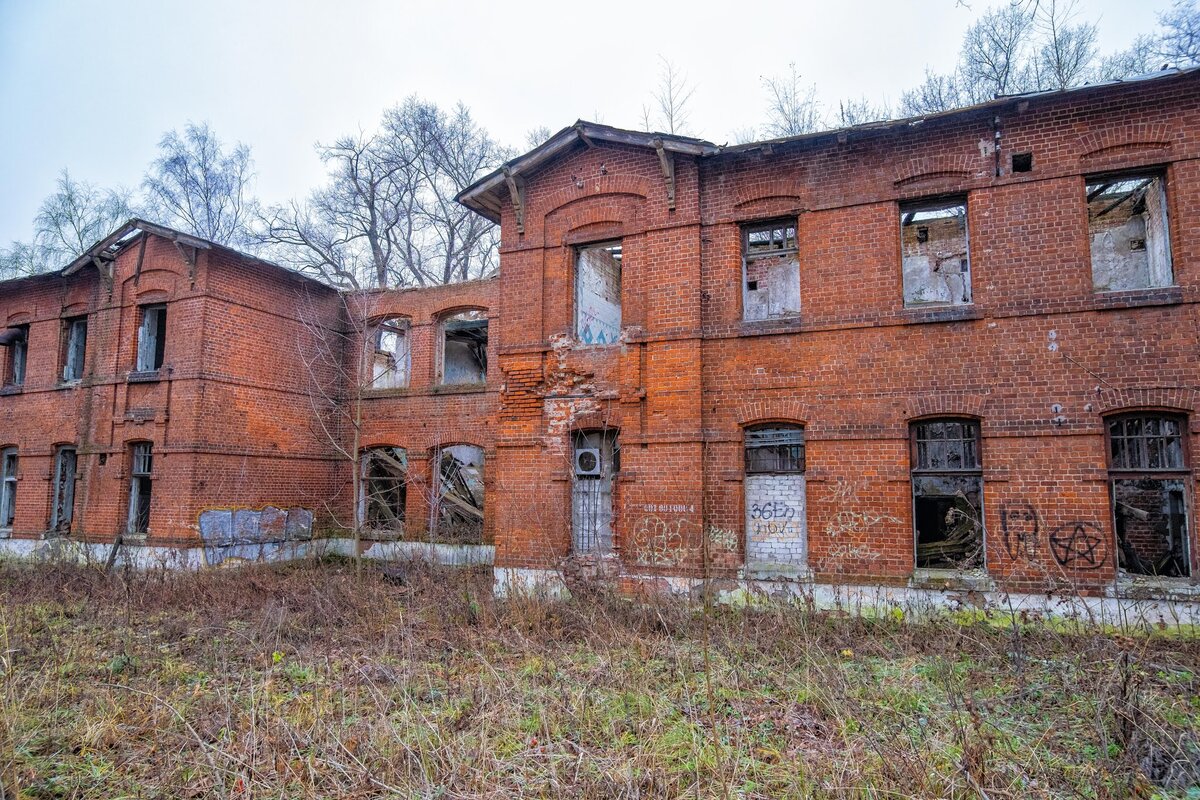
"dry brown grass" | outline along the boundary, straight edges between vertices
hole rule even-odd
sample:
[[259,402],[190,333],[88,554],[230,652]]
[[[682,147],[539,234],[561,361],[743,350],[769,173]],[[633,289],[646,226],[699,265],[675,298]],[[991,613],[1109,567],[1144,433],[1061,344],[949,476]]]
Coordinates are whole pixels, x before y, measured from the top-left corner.
[[709,610],[665,601],[642,605],[601,592],[569,602],[493,602],[487,572],[412,570],[401,583],[370,566],[358,577],[351,566],[335,562],[188,574],[117,574],[79,567],[0,567],[2,702],[0,773],[8,797],[386,797],[714,797],[1187,797],[1200,781],[1197,684],[1200,644],[1181,630],[1132,635],[954,617],[921,624],[773,607]]

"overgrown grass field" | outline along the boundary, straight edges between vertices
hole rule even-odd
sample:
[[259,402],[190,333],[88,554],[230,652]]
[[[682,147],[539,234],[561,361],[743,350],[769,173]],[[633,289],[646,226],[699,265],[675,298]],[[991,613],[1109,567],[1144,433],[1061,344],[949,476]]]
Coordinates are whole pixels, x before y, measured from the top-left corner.
[[597,592],[567,602],[491,600],[489,573],[412,571],[399,578],[375,566],[331,563],[185,574],[106,574],[89,567],[0,567],[0,777],[6,798],[479,798],[1082,797],[1200,797],[1199,643],[1178,629],[1123,634],[960,617],[916,625],[894,616],[869,619],[782,606],[739,610],[663,601],[637,602]]

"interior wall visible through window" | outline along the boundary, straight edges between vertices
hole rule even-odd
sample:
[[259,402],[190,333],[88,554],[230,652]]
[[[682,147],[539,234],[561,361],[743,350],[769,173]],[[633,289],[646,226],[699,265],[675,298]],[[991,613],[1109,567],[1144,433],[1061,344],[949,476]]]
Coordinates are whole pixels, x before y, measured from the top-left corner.
[[1171,251],[1169,239],[1164,175],[1157,173],[1089,179],[1086,184],[1090,246],[1094,289],[1098,291],[1117,291],[1169,286],[1173,283]]
[[575,336],[581,343],[591,345],[606,345],[616,343],[620,336],[622,320],[622,242],[608,242],[578,248],[576,252],[575,305]]
[[799,314],[800,308],[799,260],[795,222],[775,222],[743,227],[742,232],[743,264],[743,318],[748,321],[753,321]]
[[408,386],[411,366],[411,353],[408,321],[402,318],[391,318],[378,321],[373,330],[373,353],[371,359],[371,370],[370,387],[375,389],[396,388],[404,388]]
[[909,307],[962,305],[972,303],[966,198],[901,204],[900,209],[904,304]]
[[442,349],[442,383],[453,385],[485,383],[487,375],[488,321],[484,312],[475,309],[448,317],[442,323],[443,338]]

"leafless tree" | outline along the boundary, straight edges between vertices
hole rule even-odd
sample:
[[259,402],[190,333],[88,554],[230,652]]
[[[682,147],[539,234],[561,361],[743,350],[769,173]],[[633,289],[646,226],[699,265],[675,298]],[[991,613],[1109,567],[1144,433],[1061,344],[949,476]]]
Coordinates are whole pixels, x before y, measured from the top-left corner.
[[167,132],[158,143],[159,155],[152,163],[143,181],[147,206],[152,215],[164,223],[217,243],[240,247],[251,246],[250,225],[256,214],[257,202],[252,195],[253,164],[250,148],[240,143],[227,151],[209,125],[189,123],[181,134],[174,130]]
[[1024,91],[1034,88],[1035,77],[1029,63],[1031,41],[1035,20],[1034,12],[1021,3],[1011,2],[986,12],[966,30],[960,56],[960,83],[968,97],[969,102],[981,102],[1000,95]]
[[497,237],[495,226],[453,201],[456,194],[481,175],[496,167],[508,156],[460,104],[448,114],[433,103],[411,98],[385,114],[380,131],[370,135],[361,133],[318,148],[318,153],[329,168],[329,181],[305,202],[273,207],[260,217],[259,236],[287,262],[345,288],[433,285],[479,277],[495,270]]
[[684,73],[670,60],[660,54],[660,68],[657,86],[652,94],[652,105],[643,107],[642,122],[643,128],[647,131],[659,130],[672,135],[688,135],[690,110],[689,105],[695,90]]
[[1064,89],[1084,83],[1093,76],[1097,52],[1096,44],[1098,32],[1096,24],[1089,22],[1076,23],[1076,0],[1040,0],[1034,18],[1034,26],[1040,37],[1040,42],[1033,61],[1038,89]]
[[767,121],[762,128],[768,138],[781,138],[800,135],[822,129],[820,109],[815,85],[802,86],[801,77],[794,62],[789,65],[789,70],[785,75],[761,79],[768,95]]
[[1146,74],[1157,70],[1162,64],[1158,51],[1160,43],[1153,35],[1141,35],[1136,38],[1129,48],[1115,52],[1101,58],[1096,68],[1096,75],[1099,80],[1119,80]]
[[56,190],[43,201],[34,220],[35,231],[32,243],[14,242],[11,247],[0,252],[0,278],[34,274],[63,267],[98,240],[106,236],[135,214],[130,193],[123,189],[103,189],[84,181],[75,180],[65,168],[58,177]]
[[927,69],[922,83],[913,89],[904,92],[901,97],[900,112],[902,116],[918,116],[935,113],[969,104],[967,96],[961,85],[961,77],[957,71],[947,74],[936,73]]
[[526,134],[525,144],[530,149],[536,148],[551,138],[553,133],[549,127],[542,125],[530,129]]
[[838,107],[830,122],[829,127],[846,127],[888,119],[892,116],[890,109],[886,104],[875,104],[865,97],[857,99],[847,99],[839,102]]
[[1159,39],[1158,55],[1173,66],[1184,67],[1200,64],[1200,7],[1195,0],[1175,0],[1170,10],[1159,17],[1159,21],[1163,30]]

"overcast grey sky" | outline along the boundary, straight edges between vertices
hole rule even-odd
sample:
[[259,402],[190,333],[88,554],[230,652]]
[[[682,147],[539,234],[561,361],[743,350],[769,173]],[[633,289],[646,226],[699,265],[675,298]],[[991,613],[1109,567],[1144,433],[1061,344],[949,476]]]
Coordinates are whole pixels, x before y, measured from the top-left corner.
[[[732,3],[570,2],[393,2],[290,0],[0,0],[0,177],[0,245],[32,235],[32,216],[64,166],[76,177],[102,185],[137,186],[164,130],[207,120],[226,142],[242,141],[253,147],[257,194],[267,203],[304,195],[324,177],[312,144],[375,125],[382,110],[414,92],[448,105],[461,99],[499,140],[523,147],[527,130],[543,124],[555,131],[581,117],[634,128],[657,77],[659,53],[675,61],[697,88],[690,107],[693,133],[719,143],[732,140],[732,131],[763,121],[761,76],[782,74],[792,60],[826,101],[863,96],[895,104],[903,90],[921,81],[925,67],[948,71],[955,59],[962,33],[986,3],[974,0],[969,9],[950,0],[907,3],[885,0]],[[1126,47],[1137,33],[1150,32],[1169,0],[1080,0],[1080,15],[1098,21],[1102,52]]]

